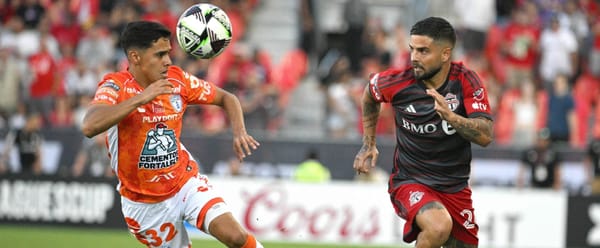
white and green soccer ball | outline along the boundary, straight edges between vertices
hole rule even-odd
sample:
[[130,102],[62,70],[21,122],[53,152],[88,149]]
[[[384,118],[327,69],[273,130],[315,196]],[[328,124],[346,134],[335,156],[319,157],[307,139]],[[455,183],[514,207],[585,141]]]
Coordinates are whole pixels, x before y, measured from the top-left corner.
[[176,36],[180,47],[187,53],[195,57],[203,59],[208,59],[213,58],[223,52],[230,42],[232,38],[232,29],[230,20],[225,11],[214,5],[206,3],[200,3],[191,6],[183,12],[179,18],[176,29]]

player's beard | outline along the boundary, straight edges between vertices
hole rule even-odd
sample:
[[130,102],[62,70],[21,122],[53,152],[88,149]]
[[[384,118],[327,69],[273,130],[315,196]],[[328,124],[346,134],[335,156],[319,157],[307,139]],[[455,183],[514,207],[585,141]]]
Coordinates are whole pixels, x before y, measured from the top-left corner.
[[[434,76],[441,70],[442,66],[441,65],[429,71],[426,71],[425,68],[419,66],[418,68],[424,71],[423,72],[421,75],[420,75],[415,72],[414,71],[415,77],[416,79],[421,80],[428,80],[432,78]],[[416,66],[415,68],[417,68]]]

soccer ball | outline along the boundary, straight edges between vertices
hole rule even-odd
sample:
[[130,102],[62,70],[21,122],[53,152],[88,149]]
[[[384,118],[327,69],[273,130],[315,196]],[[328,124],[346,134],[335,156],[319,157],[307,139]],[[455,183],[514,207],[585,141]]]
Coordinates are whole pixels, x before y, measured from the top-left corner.
[[226,13],[220,8],[214,5],[206,3],[200,3],[191,6],[183,12],[179,18],[176,29],[176,35],[179,45],[186,53],[198,58],[205,59],[210,59],[220,54],[228,45],[232,38],[232,29],[230,20]]

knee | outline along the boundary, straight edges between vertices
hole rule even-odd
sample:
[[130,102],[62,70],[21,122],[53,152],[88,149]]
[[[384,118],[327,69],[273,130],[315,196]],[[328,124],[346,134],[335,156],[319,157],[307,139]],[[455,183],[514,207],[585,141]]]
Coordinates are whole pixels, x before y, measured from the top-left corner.
[[452,220],[448,215],[448,218],[439,218],[438,221],[429,224],[426,230],[422,230],[427,232],[429,237],[437,243],[443,244],[450,236],[452,229]]
[[427,240],[426,243],[433,244],[433,246],[438,247],[444,244],[449,238],[452,231],[452,219],[449,215],[447,216],[441,215],[443,216],[439,216],[422,227],[422,239]]

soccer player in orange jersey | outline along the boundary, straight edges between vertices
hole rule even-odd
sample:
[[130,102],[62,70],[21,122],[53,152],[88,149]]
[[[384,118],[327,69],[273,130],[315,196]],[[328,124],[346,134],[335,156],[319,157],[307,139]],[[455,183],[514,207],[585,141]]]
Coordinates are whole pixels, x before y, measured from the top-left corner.
[[140,242],[150,247],[191,247],[191,242],[184,227],[184,221],[213,236],[228,247],[256,248],[264,247],[236,221],[223,199],[213,191],[206,177],[199,174],[197,164],[180,141],[183,114],[189,104],[211,104],[221,106],[226,112],[231,122],[233,134],[233,148],[240,161],[260,145],[253,137],[247,134],[239,101],[236,97],[211,83],[198,78],[171,64],[169,53],[172,48],[170,42],[171,32],[164,25],[154,22],[140,21],[128,23],[120,38],[120,43],[128,58],[129,65],[128,70],[107,74],[99,84],[93,101],[83,121],[82,131],[89,138],[107,130],[107,143],[112,167],[119,180],[117,189],[121,195],[122,211],[129,229]]

